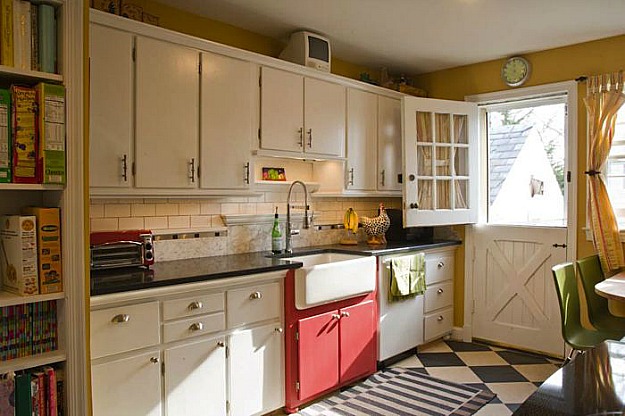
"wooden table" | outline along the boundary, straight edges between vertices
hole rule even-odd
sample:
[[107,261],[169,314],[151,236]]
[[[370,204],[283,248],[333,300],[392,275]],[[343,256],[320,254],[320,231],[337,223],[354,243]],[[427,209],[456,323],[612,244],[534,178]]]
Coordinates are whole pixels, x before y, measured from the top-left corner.
[[608,306],[611,313],[617,316],[625,317],[625,270],[595,285],[595,292],[601,296],[608,299]]

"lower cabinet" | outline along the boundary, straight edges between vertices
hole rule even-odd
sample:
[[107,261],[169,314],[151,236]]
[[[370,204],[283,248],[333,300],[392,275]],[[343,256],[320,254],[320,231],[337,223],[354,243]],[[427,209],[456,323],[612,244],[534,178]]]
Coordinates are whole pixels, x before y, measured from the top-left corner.
[[[136,292],[136,298],[129,294],[100,296],[92,299],[92,318],[91,349],[97,353],[92,356],[92,389],[93,415],[129,416],[142,415],[154,416],[259,415],[284,407],[284,339],[282,306],[284,273],[268,273],[250,276],[247,285],[239,278],[173,287],[167,290],[157,289]],[[143,330],[129,331],[137,320],[142,320]],[[157,327],[156,336],[145,329]],[[144,312],[151,308],[154,312],[144,318]],[[118,335],[129,338],[118,343]]]
[[375,309],[373,300],[361,303],[299,320],[298,325],[299,340],[298,345],[299,375],[299,400],[305,400],[340,384],[368,374],[375,370],[376,343],[375,332]]
[[92,365],[92,396],[93,414],[100,416],[127,416],[134,415],[157,416],[162,415],[161,400],[161,376],[160,351],[152,349],[137,354],[113,360],[102,364]]

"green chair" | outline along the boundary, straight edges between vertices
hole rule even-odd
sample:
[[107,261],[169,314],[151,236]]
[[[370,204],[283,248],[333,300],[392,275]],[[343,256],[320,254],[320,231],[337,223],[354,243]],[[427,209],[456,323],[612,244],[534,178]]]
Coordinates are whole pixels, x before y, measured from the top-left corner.
[[580,312],[580,300],[577,286],[574,265],[570,262],[557,265],[552,268],[561,315],[561,323],[562,335],[566,343],[572,347],[572,351],[566,359],[564,364],[571,360],[576,354],[591,348],[599,344],[607,339],[618,340],[622,338],[618,333],[610,331],[594,331],[583,327],[581,323]]
[[597,294],[594,289],[595,285],[605,279],[598,255],[593,255],[576,261],[578,273],[581,280],[587,303],[589,320],[595,328],[599,330],[616,331],[621,331],[621,338],[625,337],[625,318],[617,317],[611,314],[608,308],[608,303],[607,299]]

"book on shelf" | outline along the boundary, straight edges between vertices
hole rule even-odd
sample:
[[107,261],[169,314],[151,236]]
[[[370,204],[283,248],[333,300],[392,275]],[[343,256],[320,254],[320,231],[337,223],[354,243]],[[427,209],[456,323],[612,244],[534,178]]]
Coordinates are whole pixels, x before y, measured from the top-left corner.
[[37,170],[40,176],[38,182],[46,184],[64,184],[66,176],[65,165],[65,88],[61,85],[56,85],[44,83],[40,83],[36,86],[37,98],[38,117],[37,124],[37,131],[39,135],[38,163]]
[[10,94],[8,90],[4,89],[0,89],[0,183],[4,183],[11,182],[12,178],[11,170],[12,148],[11,142],[10,115],[11,106],[10,99]]
[[23,70],[31,70],[31,40],[32,36],[31,29],[31,18],[30,13],[31,5],[30,1],[24,0],[13,0],[13,41],[14,63],[14,67]]
[[15,382],[14,377],[16,376],[12,373],[0,374],[0,415],[4,415],[11,416],[15,415]]
[[32,408],[31,381],[30,373],[24,372],[15,376],[15,398],[16,416],[32,416]]
[[37,169],[38,161],[37,106],[36,91],[34,88],[12,85],[10,90],[12,107],[11,111],[12,121],[12,135],[13,163],[12,167],[14,183],[37,183],[39,176]]
[[44,367],[45,379],[45,400],[46,416],[57,416],[57,386],[56,373],[54,369],[49,366]]
[[55,10],[52,5],[43,3],[38,5],[38,28],[36,29],[38,36],[39,70],[44,72],[53,73],[57,73],[57,25],[55,15]]
[[0,362],[54,351],[58,349],[57,314],[56,301],[44,301],[25,304],[7,306],[0,308],[0,343],[1,347]]
[[46,376],[43,371],[36,371],[31,373],[31,391],[32,413],[33,416],[46,416],[46,386],[45,382]]
[[31,69],[34,71],[40,71],[39,39],[39,8],[37,4],[31,4],[30,10],[31,32],[31,36],[30,40],[31,46]]
[[35,216],[37,228],[37,239],[39,290],[39,294],[45,294],[61,292],[63,290],[62,281],[62,254],[60,228],[60,212],[59,208],[28,207],[24,207],[21,214]]
[[14,61],[13,60],[13,0],[0,0],[0,65],[13,66]]

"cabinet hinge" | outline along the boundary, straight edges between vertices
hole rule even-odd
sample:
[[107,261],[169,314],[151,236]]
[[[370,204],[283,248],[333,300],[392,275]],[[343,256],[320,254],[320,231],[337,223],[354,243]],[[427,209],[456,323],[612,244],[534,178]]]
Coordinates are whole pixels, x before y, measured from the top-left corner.
[[300,389],[300,383],[298,380],[295,384],[296,391],[299,391]]
[[161,372],[164,377],[165,374],[165,365],[164,361],[161,361]]
[[136,48],[137,47],[133,46],[132,51],[132,58],[133,62],[136,61]]
[[299,341],[299,332],[296,332],[295,335],[295,340],[298,341]]
[[225,357],[228,358],[229,358],[229,346],[226,346],[225,353]]
[[228,399],[226,402],[226,412],[229,413],[230,411],[230,403]]
[[259,87],[262,87],[262,75],[263,74],[259,75]]
[[567,183],[570,183],[571,181],[571,172],[569,171],[567,171],[566,178]]
[[474,314],[475,312],[475,300],[473,300],[472,303],[472,308],[471,313]]
[[261,130],[259,127],[258,132],[258,139],[260,145],[261,142]]
[[199,74],[202,74],[202,62],[203,61],[199,60],[198,65],[198,70]]
[[200,176],[200,171],[201,167],[202,166],[198,165],[197,170],[197,177],[199,180]]
[[131,172],[134,177],[136,174],[136,167],[135,162],[132,162],[131,167]]

